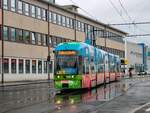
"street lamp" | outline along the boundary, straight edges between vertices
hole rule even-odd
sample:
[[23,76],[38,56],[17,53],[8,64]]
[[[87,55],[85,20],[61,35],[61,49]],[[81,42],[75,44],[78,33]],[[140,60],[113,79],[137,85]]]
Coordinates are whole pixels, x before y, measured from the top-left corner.
[[2,69],[1,67],[2,71],[2,75],[1,80],[3,86],[4,82],[4,43],[3,32],[4,18],[4,11],[3,4],[3,0],[2,0],[0,5],[2,6],[2,15],[1,13],[2,17],[2,21],[1,32],[2,46]]

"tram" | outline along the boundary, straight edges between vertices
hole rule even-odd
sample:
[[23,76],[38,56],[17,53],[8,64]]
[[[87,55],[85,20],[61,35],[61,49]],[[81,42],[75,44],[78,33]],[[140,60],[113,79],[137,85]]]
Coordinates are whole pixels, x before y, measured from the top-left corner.
[[112,54],[97,48],[93,46],[83,42],[64,42],[66,43],[61,43],[58,45],[56,47],[54,51],[55,51],[55,59],[54,78],[54,86],[55,88],[60,90],[67,89],[76,89],[85,88],[89,89],[96,86],[104,83],[108,83],[114,81],[120,80],[121,77],[120,68],[121,67],[120,60],[119,56]]

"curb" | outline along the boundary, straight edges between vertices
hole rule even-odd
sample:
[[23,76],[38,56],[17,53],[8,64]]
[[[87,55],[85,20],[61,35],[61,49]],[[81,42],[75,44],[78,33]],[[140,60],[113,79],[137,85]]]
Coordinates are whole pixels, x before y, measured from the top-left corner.
[[11,87],[16,86],[28,85],[35,84],[39,84],[48,83],[52,83],[52,80],[47,80],[43,81],[36,81],[22,82],[22,84],[19,80],[19,82],[10,82],[9,84],[9,82],[2,84],[0,84],[0,87],[9,87],[13,86]]

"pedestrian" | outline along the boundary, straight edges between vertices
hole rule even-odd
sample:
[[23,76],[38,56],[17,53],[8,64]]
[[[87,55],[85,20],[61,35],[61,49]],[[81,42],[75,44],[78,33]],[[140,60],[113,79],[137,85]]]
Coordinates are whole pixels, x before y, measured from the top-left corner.
[[132,68],[129,68],[129,77],[132,78]]

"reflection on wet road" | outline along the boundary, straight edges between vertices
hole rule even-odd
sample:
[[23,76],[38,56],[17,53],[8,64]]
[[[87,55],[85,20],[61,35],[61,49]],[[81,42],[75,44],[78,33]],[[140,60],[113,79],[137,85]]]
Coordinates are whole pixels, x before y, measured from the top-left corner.
[[138,81],[140,82],[143,81],[148,80],[144,78],[139,78],[141,79],[131,80],[125,80],[121,82],[118,82],[100,86],[91,90],[85,91],[77,91],[61,94],[59,94],[55,95],[55,91],[52,87],[51,89],[52,83],[36,84],[32,85],[20,86],[0,88],[0,113],[47,113],[62,112],[66,113],[66,112],[70,113],[71,112],[78,112],[81,108],[83,106],[89,107],[92,106],[97,106],[97,105],[105,103],[107,101],[109,101],[118,96],[119,96],[125,92],[133,84]]

